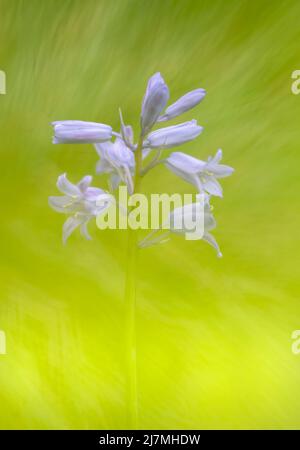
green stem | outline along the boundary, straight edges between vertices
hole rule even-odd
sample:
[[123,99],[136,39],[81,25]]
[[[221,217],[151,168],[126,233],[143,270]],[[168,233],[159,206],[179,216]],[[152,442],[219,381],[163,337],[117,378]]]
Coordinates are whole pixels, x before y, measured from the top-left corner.
[[139,140],[137,148],[135,152],[135,176],[134,191],[135,193],[139,192],[140,188],[141,181],[142,163],[142,149],[143,141],[142,136]]
[[[126,342],[127,356],[127,366],[128,410],[128,429],[138,429],[138,406],[137,383],[137,361],[136,338],[136,289],[137,255],[138,230],[134,230],[129,227],[128,232],[127,268],[126,276],[125,297],[126,324],[127,336]],[[139,192],[141,183],[142,155],[142,138],[140,138],[137,149],[135,151],[135,169],[134,192],[135,193]]]

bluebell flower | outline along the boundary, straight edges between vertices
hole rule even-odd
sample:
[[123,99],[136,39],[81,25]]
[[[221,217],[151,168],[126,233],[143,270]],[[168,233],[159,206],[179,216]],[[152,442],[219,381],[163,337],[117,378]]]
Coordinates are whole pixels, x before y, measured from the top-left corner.
[[214,157],[210,157],[207,161],[203,161],[181,152],[174,152],[169,157],[164,160],[164,164],[173,172],[188,182],[196,186],[200,192],[206,192],[212,195],[222,197],[223,193],[221,185],[217,180],[217,178],[223,178],[229,176],[233,173],[234,169],[230,166],[219,164],[219,162],[222,158],[222,151],[220,148]]
[[157,121],[160,122],[170,120],[182,114],[191,109],[201,102],[206,95],[206,91],[201,88],[189,92],[181,97],[175,102],[168,107],[165,111],[164,114],[159,117]]
[[168,101],[169,97],[169,90],[160,73],[156,73],[149,79],[145,95],[142,103],[141,122],[142,135],[144,135],[151,130],[151,129],[164,109]]
[[115,201],[114,197],[100,188],[90,187],[92,180],[92,176],[85,176],[76,184],[71,183],[67,178],[66,173],[58,177],[57,187],[64,196],[49,196],[49,204],[55,211],[70,215],[63,225],[63,242],[65,243],[72,232],[78,227],[80,227],[82,235],[87,239],[91,239],[87,229],[87,224],[91,218],[94,218],[100,214],[105,212],[110,205]]
[[192,120],[181,124],[164,128],[159,129],[150,133],[147,137],[144,142],[144,147],[156,149],[165,149],[181,145],[196,138],[203,130],[203,127],[199,126],[196,120]]
[[96,144],[95,145],[96,150],[100,158],[96,165],[96,170],[97,174],[106,173],[110,174],[110,182],[112,190],[115,190],[121,182],[125,183],[130,194],[132,194],[134,189],[133,178],[135,165],[134,154],[126,145],[122,138],[116,138],[114,142],[108,142]]
[[65,121],[59,121],[51,122],[54,130],[53,144],[68,143],[96,143],[101,142],[108,141],[112,139],[112,128],[108,125],[98,123],[81,121],[75,120],[69,120]]
[[[210,232],[212,230],[216,227],[216,222],[212,213],[212,209],[210,205],[210,197],[206,194],[203,201],[203,206],[199,207],[199,199],[195,202],[178,207],[171,211],[168,218],[165,223],[168,227],[168,231],[165,231],[166,226],[159,228],[161,229],[154,230],[141,241],[139,243],[139,248],[144,248],[166,242],[169,238],[171,233],[185,236],[190,233],[195,233],[194,239],[202,239],[211,245],[216,251],[218,257],[223,257],[216,239]],[[198,220],[202,223],[201,232],[197,235],[197,229],[193,230],[186,227],[187,223],[191,223],[191,217],[194,223]]]

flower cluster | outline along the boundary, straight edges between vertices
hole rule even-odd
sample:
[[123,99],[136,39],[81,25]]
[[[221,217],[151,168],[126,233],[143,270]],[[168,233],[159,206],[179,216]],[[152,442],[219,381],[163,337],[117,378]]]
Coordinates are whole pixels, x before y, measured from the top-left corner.
[[[109,192],[97,188],[89,187],[93,177],[87,175],[77,184],[72,184],[67,178],[65,174],[58,178],[57,187],[64,195],[60,197],[49,197],[49,203],[56,211],[70,215],[63,227],[63,240],[65,241],[76,227],[80,227],[83,234],[86,238],[90,238],[86,227],[89,220],[105,212],[115,200],[113,193],[121,183],[125,184],[130,195],[135,192],[135,180],[143,176],[158,164],[164,164],[169,170],[189,183],[194,185],[200,194],[205,194],[204,229],[203,239],[210,243],[217,251],[217,255],[221,255],[218,245],[213,236],[208,232],[216,226],[209,201],[211,196],[217,196],[222,197],[222,188],[217,179],[229,176],[234,171],[231,167],[221,164],[222,151],[218,150],[214,157],[210,157],[205,161],[196,158],[184,153],[176,151],[163,158],[161,156],[164,150],[179,146],[196,138],[202,133],[203,128],[194,120],[153,130],[155,125],[175,118],[188,111],[200,103],[206,95],[205,89],[196,89],[184,95],[168,107],[169,89],[160,73],[156,73],[149,80],[142,104],[140,124],[141,128],[139,138],[135,143],[132,127],[124,124],[121,110],[120,115],[121,128],[120,132],[116,132],[108,125],[93,122],[75,121],[57,121],[52,123],[54,131],[53,144],[65,143],[92,143],[100,159],[96,165],[96,173],[109,175]],[[170,232],[183,233],[185,229],[179,230],[171,227],[175,217],[193,213],[195,203],[172,210],[170,217]],[[152,238],[146,238],[140,243],[141,247],[163,242],[166,234],[154,238],[151,232]],[[150,153],[153,157],[147,166],[143,167],[144,160]]]

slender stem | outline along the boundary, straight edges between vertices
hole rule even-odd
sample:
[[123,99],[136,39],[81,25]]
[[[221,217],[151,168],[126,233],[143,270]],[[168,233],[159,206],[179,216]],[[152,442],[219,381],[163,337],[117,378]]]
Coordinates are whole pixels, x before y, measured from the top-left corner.
[[[127,354],[127,363],[128,411],[128,428],[133,429],[138,429],[138,406],[137,383],[137,361],[136,338],[136,288],[137,254],[138,230],[132,230],[129,225],[128,234],[127,267],[125,293],[126,328],[127,334],[126,344]],[[135,151],[135,169],[134,192],[135,193],[139,192],[141,183],[142,155],[142,138],[140,138],[137,148]]]
[[128,396],[127,401],[128,410],[127,425],[129,429],[137,429],[138,410],[137,393],[137,378],[136,355],[136,265],[137,267],[136,260],[137,259],[135,230],[129,228],[128,233],[127,271],[126,272],[125,303],[125,310],[126,341],[127,369],[127,385],[126,387]]
[[143,141],[142,136],[139,140],[137,148],[134,154],[135,156],[135,184],[134,191],[135,193],[139,192],[140,188],[141,179],[142,165],[142,151]]

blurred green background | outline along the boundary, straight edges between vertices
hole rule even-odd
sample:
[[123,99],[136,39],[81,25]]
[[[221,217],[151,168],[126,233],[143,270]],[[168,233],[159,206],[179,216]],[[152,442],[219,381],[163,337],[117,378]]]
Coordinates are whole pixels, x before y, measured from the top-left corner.
[[[93,174],[97,157],[92,145],[51,145],[51,120],[76,119],[105,122],[118,129],[118,106],[122,107],[126,121],[138,126],[141,101],[149,76],[160,70],[169,86],[172,102],[191,88],[204,87],[208,93],[203,103],[184,118],[196,118],[206,131],[194,142],[184,146],[184,150],[203,159],[221,147],[224,153],[224,163],[236,168],[234,176],[224,181],[224,199],[213,200],[218,227],[215,234],[224,256],[220,261],[208,244],[175,238],[163,246],[152,247],[140,253],[137,315],[138,323],[139,428],[299,428],[300,376],[300,357],[291,352],[291,332],[300,328],[299,268],[299,228],[300,98],[291,93],[291,72],[300,68],[299,1],[107,0],[0,0],[0,67],[7,75],[7,95],[0,95],[1,215],[0,329],[7,335],[7,355],[0,355],[0,428],[124,428],[126,411],[124,355],[124,278],[126,262],[126,231],[99,231],[94,224],[90,229],[94,239],[88,243],[75,233],[64,248],[61,242],[61,228],[64,218],[47,207],[47,196],[58,194],[55,185],[57,176],[65,171],[74,183],[86,174]],[[160,166],[145,181],[144,192],[194,192],[192,187]],[[93,183],[106,187],[105,177],[96,177]]]

